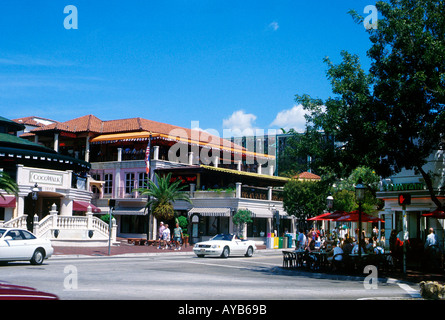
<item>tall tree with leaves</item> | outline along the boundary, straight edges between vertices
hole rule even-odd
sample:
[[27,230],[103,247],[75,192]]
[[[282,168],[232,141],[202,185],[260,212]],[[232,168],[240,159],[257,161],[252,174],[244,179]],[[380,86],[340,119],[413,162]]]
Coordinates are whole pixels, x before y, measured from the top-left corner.
[[[445,14],[445,0],[391,0],[377,2],[376,6],[380,14],[377,29],[367,29],[372,45],[368,52],[371,62],[371,67],[368,74],[361,68],[358,57],[347,52],[342,52],[343,61],[338,65],[334,65],[328,58],[324,59],[328,66],[327,75],[331,82],[332,90],[335,95],[324,101],[305,95],[297,95],[295,99],[310,111],[306,133],[300,144],[302,152],[313,153],[319,168],[335,172],[338,177],[347,177],[357,166],[364,165],[374,168],[379,175],[386,177],[399,172],[403,169],[413,169],[422,176],[429,191],[432,200],[439,208],[441,204],[437,198],[433,186],[433,173],[425,171],[424,166],[432,153],[442,148],[443,134],[445,130]],[[323,135],[327,138],[321,146],[315,146],[313,141]],[[355,12],[349,11],[355,21],[361,24],[364,19]]]
[[311,217],[321,214],[326,207],[326,198],[328,195],[328,185],[321,181],[304,181],[293,179],[286,183],[283,189],[283,206],[286,212],[290,215],[296,216],[300,221],[304,221]]
[[146,208],[151,209],[152,214],[159,220],[168,220],[174,217],[173,203],[176,201],[183,200],[191,203],[191,201],[188,193],[182,191],[186,186],[180,186],[182,180],[177,180],[171,183],[171,172],[165,176],[161,177],[156,174],[155,173],[157,184],[150,180],[147,185],[147,188],[139,188],[135,190],[143,195],[147,195],[148,197]]

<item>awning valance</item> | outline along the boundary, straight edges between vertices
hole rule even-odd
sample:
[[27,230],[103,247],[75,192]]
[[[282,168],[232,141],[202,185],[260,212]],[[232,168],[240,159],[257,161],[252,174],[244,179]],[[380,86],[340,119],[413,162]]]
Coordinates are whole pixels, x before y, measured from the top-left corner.
[[117,207],[113,212],[112,214],[115,215],[145,215],[149,212],[144,208],[138,207]]
[[249,212],[250,210],[252,213],[252,217],[255,218],[273,218],[273,214],[271,210],[267,209],[254,208],[256,209],[249,208]]
[[73,201],[73,211],[77,211],[86,212],[88,211],[88,206],[90,206],[92,210],[93,213],[100,213],[101,211],[99,208],[92,204],[85,201],[80,201],[77,200]]
[[230,217],[231,208],[192,208],[188,213],[189,217],[190,216],[195,213],[199,214],[202,216],[217,216]]
[[2,198],[0,195],[0,207],[5,208],[15,208],[16,206],[16,198],[13,196],[5,196],[5,194]]

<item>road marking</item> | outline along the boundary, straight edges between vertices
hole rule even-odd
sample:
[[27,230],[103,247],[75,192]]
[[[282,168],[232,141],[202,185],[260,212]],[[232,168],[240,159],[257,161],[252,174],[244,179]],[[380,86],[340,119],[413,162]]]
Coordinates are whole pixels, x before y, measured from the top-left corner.
[[412,298],[421,298],[420,292],[419,291],[414,289],[408,285],[403,283],[397,283],[399,287],[406,291]]

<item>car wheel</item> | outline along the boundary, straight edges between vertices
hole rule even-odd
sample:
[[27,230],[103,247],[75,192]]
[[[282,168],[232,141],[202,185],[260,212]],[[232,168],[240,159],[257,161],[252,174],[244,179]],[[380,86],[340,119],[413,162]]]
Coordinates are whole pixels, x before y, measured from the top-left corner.
[[43,263],[45,257],[44,254],[43,250],[39,249],[37,249],[34,253],[30,261],[32,265],[39,265]]
[[253,255],[253,249],[250,245],[246,252],[245,256],[248,257],[252,257]]
[[229,247],[226,246],[226,248],[225,246],[222,252],[221,257],[226,258],[228,258],[230,253],[230,251]]

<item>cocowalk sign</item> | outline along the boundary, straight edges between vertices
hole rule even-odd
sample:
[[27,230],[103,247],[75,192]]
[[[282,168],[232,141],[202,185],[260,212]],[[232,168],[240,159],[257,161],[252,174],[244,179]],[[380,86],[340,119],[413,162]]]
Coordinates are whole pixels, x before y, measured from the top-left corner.
[[38,172],[31,171],[30,173],[30,177],[29,181],[32,183],[46,184],[55,185],[59,185],[59,186],[63,184],[63,175],[59,174],[54,174]]

